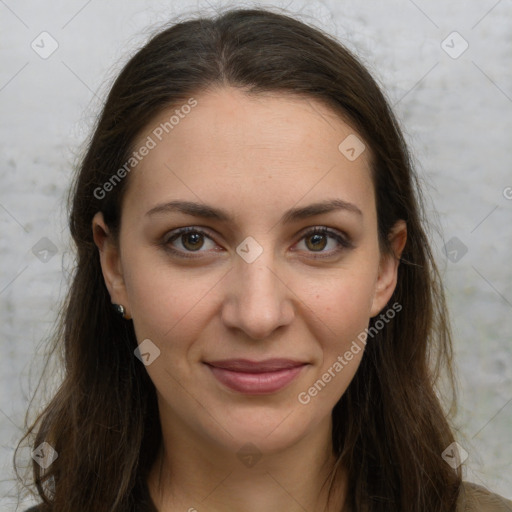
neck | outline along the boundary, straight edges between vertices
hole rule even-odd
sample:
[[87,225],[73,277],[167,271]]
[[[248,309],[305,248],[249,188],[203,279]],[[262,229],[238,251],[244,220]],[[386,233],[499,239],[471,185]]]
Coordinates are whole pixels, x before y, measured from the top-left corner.
[[193,433],[188,429],[164,428],[161,449],[148,478],[148,487],[151,497],[159,512],[189,511],[230,512],[258,512],[272,510],[285,510],[289,512],[340,512],[345,504],[347,492],[347,472],[342,468],[335,472],[330,500],[328,494],[330,480],[335,464],[331,441],[331,426],[330,422],[319,426],[308,436],[303,438],[293,446],[279,451],[261,454],[257,448],[248,449],[248,455],[236,454],[225,447],[212,445]]

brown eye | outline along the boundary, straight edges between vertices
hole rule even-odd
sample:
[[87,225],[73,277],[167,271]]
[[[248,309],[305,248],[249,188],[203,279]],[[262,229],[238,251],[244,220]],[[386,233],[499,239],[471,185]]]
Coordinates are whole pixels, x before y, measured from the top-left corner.
[[[345,236],[337,232],[324,227],[315,228],[306,233],[302,238],[306,247],[306,252],[319,254],[319,256],[313,256],[314,258],[318,258],[334,256],[338,254],[345,249],[349,249],[354,247],[353,243]],[[333,250],[325,250],[329,243],[329,239],[335,241]]]
[[192,232],[190,233],[186,233],[181,235],[182,245],[188,250],[194,251],[199,249],[203,246],[204,242],[203,234],[196,232]]
[[315,234],[309,235],[304,239],[312,241],[309,245],[306,241],[306,244],[311,250],[315,251],[319,250],[321,251],[326,247],[327,243],[327,236],[324,234],[313,233]]
[[[205,232],[200,229],[192,227],[186,227],[172,232],[171,234],[165,237],[162,243],[166,250],[180,257],[189,258],[193,258],[192,253],[198,253],[198,257],[203,253],[210,252],[207,246],[209,240],[213,245],[212,249],[215,250],[215,241]],[[352,243],[346,236],[342,234],[324,227],[318,228],[318,227],[309,231],[301,238],[300,242],[304,241],[305,249],[300,249],[313,256],[313,258],[319,258],[335,256],[345,249],[349,249],[354,247]],[[334,241],[334,247],[330,250],[324,250],[328,247],[331,240]]]
[[191,253],[195,252],[199,253],[204,252],[209,252],[206,250],[202,250],[205,246],[207,241],[211,241],[214,246],[215,242],[203,231],[199,229],[191,227],[187,227],[173,232],[171,235],[164,238],[163,243],[166,249],[179,256],[188,257],[186,253]]

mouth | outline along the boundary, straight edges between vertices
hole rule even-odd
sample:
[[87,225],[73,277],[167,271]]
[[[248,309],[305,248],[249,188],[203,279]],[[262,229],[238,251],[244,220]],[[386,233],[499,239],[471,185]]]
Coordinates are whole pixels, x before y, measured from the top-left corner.
[[219,361],[205,362],[216,379],[222,384],[232,390],[245,394],[257,395],[274,393],[283,389],[295,379],[308,364],[304,362],[287,359],[270,359],[257,362],[244,359],[233,359]]

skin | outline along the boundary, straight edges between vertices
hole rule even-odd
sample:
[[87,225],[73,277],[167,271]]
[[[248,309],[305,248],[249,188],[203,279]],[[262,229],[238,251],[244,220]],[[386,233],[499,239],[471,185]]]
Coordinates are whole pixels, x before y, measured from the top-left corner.
[[[119,241],[114,240],[99,211],[92,223],[95,242],[98,246],[104,278],[113,303],[123,304],[132,319],[138,342],[148,338],[160,349],[160,355],[146,368],[156,388],[163,434],[162,449],[148,480],[151,496],[160,511],[191,510],[260,512],[270,510],[323,511],[327,497],[323,485],[334,462],[331,441],[331,411],[357,372],[363,349],[305,406],[296,397],[317,381],[367,326],[370,318],[382,313],[396,286],[398,259],[406,242],[406,225],[400,220],[389,235],[394,254],[380,252],[374,190],[370,175],[370,148],[351,162],[337,149],[340,142],[355,131],[330,109],[318,101],[284,94],[247,95],[241,90],[225,87],[194,96],[199,104],[132,170],[123,204]],[[276,357],[292,358],[309,363],[292,383],[276,393],[257,396],[234,392],[217,381],[203,361],[233,358],[260,360]],[[146,215],[154,206],[178,199],[199,202],[226,209],[232,220],[228,223],[172,211]],[[341,199],[358,207],[362,214],[339,209],[286,224],[279,222],[284,211],[328,199]],[[249,264],[235,250],[247,236],[252,236],[264,251]],[[311,228],[324,226],[349,238],[352,247],[344,248],[329,236],[304,236]],[[328,510],[340,510],[346,495],[346,467],[335,477],[338,489]],[[135,145],[139,147],[159,124],[173,115],[174,108],[162,112],[141,132]],[[262,457],[251,467],[236,455],[244,444],[251,443]],[[203,230],[208,236],[195,238],[186,235],[169,242],[169,233],[187,225]],[[178,257],[165,249],[166,245],[194,258]]]

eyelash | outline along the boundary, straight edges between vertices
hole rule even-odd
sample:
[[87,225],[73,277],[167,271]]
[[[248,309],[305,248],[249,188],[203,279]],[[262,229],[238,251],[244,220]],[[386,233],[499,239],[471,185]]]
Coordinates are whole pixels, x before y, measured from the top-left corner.
[[[299,241],[315,235],[325,235],[334,239],[339,245],[337,249],[328,252],[323,256],[313,256],[313,259],[320,259],[334,256],[346,249],[350,249],[354,247],[351,241],[337,232],[325,227],[316,227],[303,234],[303,235]],[[169,246],[169,244],[184,235],[191,233],[196,233],[204,236],[215,242],[206,232],[198,228],[192,227],[187,227],[172,231],[172,235],[163,237],[162,244],[166,250],[179,257],[191,259],[196,259],[198,256],[188,256],[182,251],[177,250]],[[185,251],[191,253],[198,252],[198,253],[206,251],[197,250],[199,251]],[[313,254],[321,254],[324,252],[315,253],[315,251],[307,251]]]

